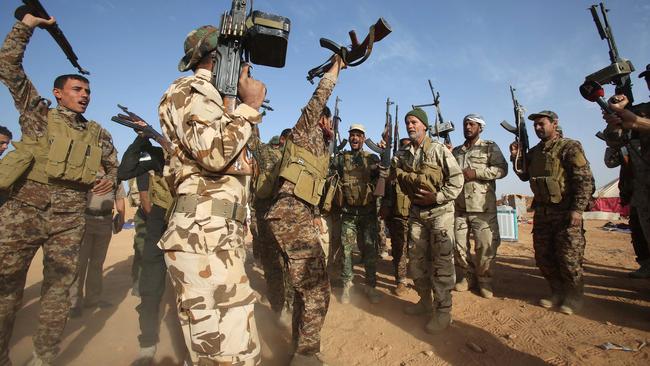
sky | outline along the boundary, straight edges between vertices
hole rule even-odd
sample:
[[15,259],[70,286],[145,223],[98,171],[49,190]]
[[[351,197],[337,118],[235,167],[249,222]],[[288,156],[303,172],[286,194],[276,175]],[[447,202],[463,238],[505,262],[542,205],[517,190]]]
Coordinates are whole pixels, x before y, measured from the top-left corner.
[[[393,32],[375,46],[369,59],[360,66],[343,70],[329,103],[333,109],[335,96],[340,96],[341,132],[344,137],[350,124],[363,123],[368,136],[377,142],[385,121],[385,102],[388,97],[399,105],[400,135],[406,136],[403,117],[413,104],[424,104],[432,101],[428,78],[439,93],[443,117],[454,122],[457,128],[451,135],[454,146],[463,143],[462,117],[470,113],[480,113],[488,123],[481,137],[496,142],[507,157],[509,144],[515,137],[498,126],[503,119],[512,123],[514,116],[508,85],[516,88],[519,101],[529,113],[550,109],[558,113],[565,136],[582,141],[598,187],[618,177],[618,170],[605,168],[603,161],[604,144],[593,135],[605,126],[598,105],[583,100],[577,89],[587,75],[610,64],[607,43],[600,39],[588,9],[597,0],[549,1],[495,0],[487,1],[382,1],[374,0],[340,1],[255,0],[254,9],[288,17],[292,22],[285,68],[253,66],[252,75],[266,84],[271,106],[275,109],[264,117],[260,130],[264,141],[294,125],[315,87],[306,81],[307,71],[327,59],[332,53],[318,45],[323,36],[343,45],[349,43],[348,31],[354,29],[362,39],[369,28],[381,16],[390,24]],[[135,137],[134,132],[109,120],[118,112],[117,103],[125,105],[160,130],[157,111],[160,98],[172,81],[187,74],[177,70],[187,32],[206,24],[218,25],[221,13],[230,9],[231,1],[181,0],[158,1],[144,0],[40,0],[48,12],[55,17],[78,57],[80,65],[90,71],[92,98],[85,116],[102,124],[112,135],[120,156]],[[650,61],[650,3],[646,0],[610,0],[606,4],[610,11],[608,15],[621,56],[631,60],[635,67],[633,91],[637,102],[647,102],[648,89],[638,75]],[[76,72],[46,31],[37,29],[25,53],[24,68],[42,96],[52,99],[52,81],[60,74]],[[0,123],[14,132],[14,140],[19,138],[18,115],[6,87],[0,87]],[[13,11],[22,2],[15,0],[5,0],[0,3],[0,34],[6,35],[14,24]],[[519,181],[510,169],[508,176],[497,182],[497,193],[531,193],[527,183]],[[528,131],[532,145],[538,142],[529,120]],[[427,108],[430,120],[434,119],[435,109]],[[614,87],[606,86],[606,94],[611,96]]]

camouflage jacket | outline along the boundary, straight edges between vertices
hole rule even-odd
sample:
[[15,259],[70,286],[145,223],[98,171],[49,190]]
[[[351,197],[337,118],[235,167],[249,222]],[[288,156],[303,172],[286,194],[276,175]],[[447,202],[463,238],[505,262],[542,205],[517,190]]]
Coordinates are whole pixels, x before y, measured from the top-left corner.
[[[558,138],[545,142],[541,141],[536,145],[527,153],[526,158],[529,162],[534,149],[541,149],[545,151],[551,150],[555,144],[562,139],[567,140],[564,147],[558,152],[559,158],[566,175],[566,192],[563,196],[562,202],[555,204],[546,204],[545,207],[557,209],[574,211],[582,213],[586,210],[592,196],[594,189],[594,182],[592,173],[582,147],[578,141],[564,138]],[[521,174],[517,173],[520,179],[527,182],[531,179],[527,171]],[[533,200],[533,207],[539,207],[541,204]]]
[[[8,88],[14,100],[16,108],[20,114],[19,122],[22,134],[35,139],[47,135],[49,101],[42,97],[27,76],[22,65],[22,61],[26,47],[33,33],[31,28],[19,21],[15,24],[5,40],[0,51],[0,79]],[[27,204],[43,209],[50,205],[55,212],[83,212],[86,206],[86,192],[55,185],[48,185],[29,180],[23,180],[14,185],[12,196],[16,199]],[[110,135],[103,127],[99,136],[102,152],[101,163],[105,172],[104,178],[112,181],[116,185],[117,167],[117,154]],[[70,127],[79,130],[85,130],[87,120],[81,115],[58,105],[57,108],[65,118]]]
[[496,195],[495,191],[496,187],[495,180],[502,178],[507,175],[508,165],[504,157],[497,144],[491,141],[479,139],[469,148],[463,144],[454,148],[452,152],[462,170],[469,168],[475,170],[476,174],[476,179],[471,181],[465,181],[462,192],[455,201],[455,205],[456,211],[473,212],[496,212]]
[[[325,106],[336,84],[336,78],[327,72],[321,79],[311,98],[303,109],[301,114],[289,137],[296,145],[306,149],[313,154],[317,156],[321,156],[329,154],[328,146],[318,125],[319,118],[322,114],[323,107]],[[281,219],[287,217],[286,215],[290,213],[290,209],[283,204],[282,199],[273,205],[267,214],[267,218],[272,219]],[[279,189],[278,197],[293,195],[294,184],[283,179]]]
[[[464,180],[462,172],[455,158],[446,146],[437,141],[433,141],[430,137],[426,136],[421,145],[416,147],[414,144],[410,144],[399,157],[396,162],[396,168],[402,168],[407,166],[414,170],[418,170],[422,164],[428,164],[438,166],[441,168],[443,176],[443,183],[436,195],[435,203],[433,208],[442,211],[453,211],[453,202],[458,196],[463,188]],[[417,205],[412,204],[411,208]]]

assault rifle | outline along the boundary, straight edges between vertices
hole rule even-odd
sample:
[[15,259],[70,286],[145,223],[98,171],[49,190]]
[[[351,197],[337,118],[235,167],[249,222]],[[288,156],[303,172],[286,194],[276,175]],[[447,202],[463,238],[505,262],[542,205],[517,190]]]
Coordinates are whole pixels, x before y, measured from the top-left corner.
[[[116,116],[111,117],[111,120],[125,126],[133,129],[137,132],[141,132],[145,137],[151,138],[158,142],[163,149],[170,155],[173,151],[170,142],[143,119],[134,113],[128,110],[128,108],[119,104],[117,105],[125,114],[118,113]],[[136,122],[143,122],[145,126],[135,123]]]
[[393,131],[393,143],[392,150],[393,156],[395,156],[400,146],[399,128],[398,117],[398,106],[396,103],[395,109],[395,113]]
[[[386,169],[390,168],[391,162],[391,146],[393,142],[393,135],[392,117],[390,113],[390,106],[395,103],[389,100],[391,99],[387,97],[386,106],[386,115],[384,133],[382,134],[382,138],[385,143],[385,147],[382,148],[376,144],[369,138],[365,139],[365,143],[371,150],[380,155],[380,167]],[[383,177],[379,177],[373,195],[380,197],[383,197],[385,193],[385,189],[386,179]]]
[[[50,26],[46,26],[45,28],[50,34],[62,50],[68,59],[75,68],[77,68],[79,73],[85,75],[91,74],[89,72],[81,67],[78,62],[78,58],[76,55],[67,39],[59,27],[57,23]],[[36,17],[44,19],[50,19],[50,16],[42,5],[39,0],[23,0],[24,5],[19,6],[15,11],[14,15],[17,20],[21,21],[27,13]]]
[[[592,5],[589,9],[601,39],[607,41],[609,51],[610,65],[587,76],[584,84],[580,86],[580,92],[587,100],[598,103],[605,111],[612,112],[605,108],[598,98],[604,96],[604,92],[599,91],[601,85],[610,83],[615,85],[615,94],[625,94],[629,101],[628,107],[633,104],[632,84],[630,74],[635,70],[633,64],[628,60],[620,57],[614,38],[613,32],[609,23],[607,16],[608,9],[605,8],[604,1],[597,5]],[[602,22],[598,12],[599,8],[602,15]]]
[[439,100],[440,97],[439,92],[435,92],[430,79],[428,81],[429,85],[433,98],[433,103],[416,105],[412,105],[412,109],[431,106],[435,106],[436,110],[436,119],[433,128],[429,128],[429,135],[431,138],[436,137],[442,137],[444,140],[446,145],[451,146],[451,142],[450,133],[454,131],[455,129],[453,122],[449,121],[445,122],[442,115]]
[[[527,171],[526,153],[528,152],[529,146],[529,141],[525,121],[525,109],[518,101],[514,93],[516,89],[510,86],[510,90],[513,103],[513,107],[515,119],[515,126],[513,126],[506,121],[502,121],[500,125],[509,132],[515,135],[515,140],[518,144],[518,151],[514,163],[514,171],[520,174]],[[518,162],[521,166],[519,168]]]
[[235,108],[237,93],[237,88],[242,62],[250,62],[256,64],[280,68],[284,68],[290,28],[290,22],[288,18],[252,10],[246,16],[247,0],[233,0],[231,10],[222,15],[220,25],[218,29],[218,46],[214,53],[213,84],[220,93],[224,95],[224,104],[228,112],[232,112]]
[[[351,44],[349,47],[342,46],[326,38],[321,38],[319,43],[321,47],[326,48],[339,55],[348,67],[358,66],[368,59],[372,51],[374,42],[378,42],[392,32],[390,25],[383,18],[379,18],[375,24],[370,26],[368,34],[360,44],[358,41],[356,33],[353,29],[349,33]],[[332,61],[329,59],[322,64],[308,71],[307,80],[313,84],[313,79],[317,77],[322,77],[327,70],[332,66]]]
[[333,127],[334,135],[329,145],[329,149],[330,155],[337,156],[339,152],[343,150],[348,141],[344,138],[342,141],[339,129],[341,120],[339,110],[339,104],[342,100],[337,96],[335,101],[335,105],[333,119]]

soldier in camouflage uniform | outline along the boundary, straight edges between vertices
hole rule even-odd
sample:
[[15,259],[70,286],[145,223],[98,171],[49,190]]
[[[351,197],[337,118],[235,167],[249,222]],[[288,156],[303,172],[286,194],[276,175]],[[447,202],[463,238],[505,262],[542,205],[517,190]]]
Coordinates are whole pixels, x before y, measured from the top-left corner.
[[260,363],[260,344],[253,312],[257,296],[251,287],[245,271],[244,226],[251,170],[247,159],[245,145],[262,117],[258,111],[264,99],[266,89],[262,83],[249,77],[249,65],[242,67],[238,85],[239,105],[227,104],[211,82],[217,44],[218,30],[212,26],[203,26],[191,32],[184,42],[185,55],[179,63],[179,71],[194,71],[193,75],[180,78],[173,82],[161,99],[159,113],[163,134],[170,141],[172,152],[164,169],[164,177],[173,184],[172,190],[177,194],[176,203],[167,228],[158,245],[163,251],[170,278],[177,295],[178,315],[193,365],[222,364],[252,365]]
[[[477,279],[480,295],[485,298],[491,298],[493,294],[491,285],[492,279],[491,266],[495,259],[500,240],[496,206],[495,181],[507,175],[508,165],[499,148],[493,141],[480,139],[480,134],[483,130],[485,123],[482,117],[476,114],[470,114],[463,119],[463,129],[465,140],[464,144],[454,148],[452,152],[463,172],[465,184],[461,193],[455,201],[455,263],[457,267],[457,282],[455,286],[456,291],[465,291],[470,287],[473,280]],[[474,257],[471,253],[470,236],[470,231],[474,239]]]
[[258,234],[257,241],[267,286],[267,296],[272,309],[278,316],[279,323],[284,326],[290,326],[291,306],[293,302],[293,289],[289,283],[279,246],[270,230],[268,223],[264,217],[267,213],[272,203],[273,193],[277,181],[284,143],[292,129],[284,129],[280,137],[274,137],[268,145],[261,142],[255,133],[249,141],[249,146],[257,161],[260,172],[254,187],[253,204],[255,211]]
[[323,75],[312,97],[304,108],[285,145],[280,170],[279,188],[272,205],[266,217],[288,267],[289,280],[295,291],[294,297],[292,331],[295,350],[291,365],[320,364],[317,354],[320,350],[320,333],[329,304],[330,294],[330,287],[325,265],[324,253],[319,241],[320,214],[318,206],[321,199],[330,161],[328,143],[333,137],[331,113],[326,103],[332,92],[340,70],[344,65],[339,56],[334,56],[332,68]]
[[[650,243],[650,102],[633,105],[630,109],[625,109],[629,101],[625,95],[616,95],[610,99],[610,108],[616,113],[604,115],[604,119],[608,124],[608,129],[615,130],[623,129],[630,132],[630,141],[626,146],[633,175],[630,186],[631,192],[630,202],[631,210],[631,224],[638,229],[633,231],[633,236],[638,237],[632,241],[640,244],[634,246],[646,244],[644,248],[635,249],[636,252],[646,256],[650,249],[647,244]],[[650,278],[650,258],[640,261],[641,268],[629,274],[635,278]],[[650,63],[644,71],[640,73],[639,78],[645,78],[646,84],[650,91]]]
[[[558,117],[556,112],[545,110],[527,117],[534,122],[535,132],[541,141],[523,156],[519,152],[519,144],[513,143],[510,147],[511,157],[515,171],[521,180],[529,181],[534,197],[532,205],[534,209],[533,244],[537,266],[550,285],[551,297],[540,299],[540,306],[547,308],[559,305],[561,313],[572,314],[581,307],[583,292],[583,257],[586,243],[584,233],[582,215],[590,200],[593,192],[593,176],[581,145],[578,141],[559,137],[557,131]],[[524,160],[526,159],[526,169],[522,169]]]
[[405,115],[406,128],[412,143],[405,152],[400,155],[393,174],[401,188],[411,200],[409,219],[409,271],[421,300],[416,304],[407,306],[404,310],[407,314],[416,315],[435,312],[425,328],[427,332],[436,333],[446,329],[451,322],[452,297],[451,292],[455,282],[454,259],[454,202],[463,187],[463,174],[455,159],[447,147],[427,136],[428,120],[426,113],[422,109],[416,108]]
[[[407,270],[408,256],[407,252],[408,234],[408,220],[410,208],[410,201],[407,195],[403,193],[399,185],[394,179],[387,187],[386,194],[381,203],[380,215],[385,218],[388,225],[391,241],[391,254],[393,258],[394,275],[396,283],[395,294],[401,297],[407,294],[408,290],[407,281]],[[391,170],[396,169],[396,165],[401,156],[407,151],[407,147],[410,142],[410,138],[404,138],[400,140],[399,149],[396,154],[392,159]]]
[[350,292],[353,276],[352,250],[356,245],[361,253],[366,275],[364,291],[371,303],[378,303],[381,296],[376,289],[376,272],[378,229],[376,198],[373,194],[379,171],[379,156],[363,151],[363,146],[365,139],[365,127],[360,124],[351,124],[349,131],[349,142],[351,149],[335,157],[334,164],[340,177],[339,190],[341,206],[341,238],[343,253],[341,276],[343,287],[341,302],[345,304],[350,303]]
[[[57,108],[49,108],[49,102],[41,96],[26,75],[22,65],[23,54],[35,27],[55,24],[53,18],[46,20],[28,14],[20,21],[16,22],[0,49],[0,79],[8,88],[20,113],[21,141],[14,144],[16,148],[0,162],[0,182],[12,188],[9,199],[0,211],[0,225],[2,232],[0,239],[0,343],[0,364],[9,366],[8,348],[16,313],[20,309],[27,272],[33,257],[41,246],[44,254],[43,283],[41,293],[39,325],[34,336],[34,356],[31,365],[49,365],[58,353],[60,340],[67,320],[70,306],[68,293],[77,273],[78,255],[84,228],[84,215],[87,191],[100,195],[112,191],[116,181],[117,161],[110,134],[95,122],[87,121],[83,115],[90,100],[89,80],[77,75],[62,75],[55,80],[53,93],[58,103]],[[106,173],[102,180],[95,177],[101,165]]]

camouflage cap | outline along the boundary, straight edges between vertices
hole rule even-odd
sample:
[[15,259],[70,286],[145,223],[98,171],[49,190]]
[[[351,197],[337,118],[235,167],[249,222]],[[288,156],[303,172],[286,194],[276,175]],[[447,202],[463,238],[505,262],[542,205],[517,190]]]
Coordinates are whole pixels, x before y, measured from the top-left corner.
[[355,130],[363,132],[365,135],[366,131],[365,127],[361,124],[351,124],[349,129],[348,132],[351,132]]
[[646,76],[650,76],[650,65],[649,63],[646,67],[645,71],[644,71],[639,74],[639,78],[644,78]]
[[558,116],[555,112],[548,110],[544,110],[537,113],[534,113],[528,116],[529,121],[530,120],[534,120],[541,117],[547,117],[552,120],[558,120]]
[[280,137],[276,135],[272,137],[269,142],[272,145],[279,145],[280,143]]
[[218,29],[210,25],[205,25],[190,32],[187,36],[184,43],[184,48],[185,54],[179,63],[178,68],[181,72],[187,71],[195,67],[198,62],[206,55],[217,47],[218,35]]

